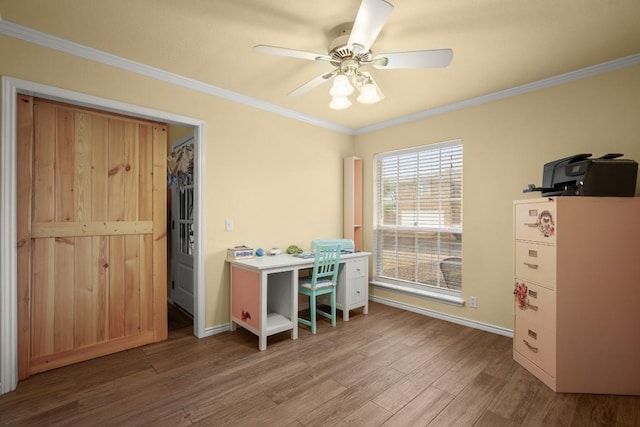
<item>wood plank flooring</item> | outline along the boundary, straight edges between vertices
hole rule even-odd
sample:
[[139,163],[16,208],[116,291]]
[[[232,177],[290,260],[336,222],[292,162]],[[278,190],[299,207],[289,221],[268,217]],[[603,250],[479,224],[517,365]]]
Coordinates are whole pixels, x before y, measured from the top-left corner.
[[258,338],[242,329],[199,340],[192,336],[190,327],[170,331],[169,340],[36,375],[19,383],[17,391],[0,396],[0,425],[51,426],[320,426],[337,425],[354,426],[640,426],[640,397],[578,394],[556,394],[512,360],[512,339],[379,304],[371,303],[368,316],[353,310],[349,323],[340,321],[335,329],[322,319],[316,336],[311,335],[308,328],[301,326],[298,340],[292,341],[288,332],[269,338],[267,351],[258,352]]

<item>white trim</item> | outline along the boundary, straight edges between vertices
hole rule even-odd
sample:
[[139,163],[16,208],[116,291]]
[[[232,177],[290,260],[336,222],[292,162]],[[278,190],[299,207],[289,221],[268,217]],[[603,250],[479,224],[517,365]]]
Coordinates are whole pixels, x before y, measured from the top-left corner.
[[459,296],[455,295],[450,295],[443,292],[432,291],[397,285],[390,283],[375,281],[370,281],[371,286],[382,288],[411,295],[416,296],[434,301],[456,306],[463,307],[465,304],[464,300]]
[[352,135],[353,129],[334,123],[330,122],[251,97],[160,69],[70,41],[4,20],[0,19],[0,33],[8,36],[48,48],[124,70],[192,90],[273,113],[320,127]]
[[2,156],[1,160],[2,178],[0,185],[0,338],[0,394],[14,390],[17,384],[17,266],[16,205],[16,94],[21,93],[132,116],[194,127],[195,162],[197,162],[194,184],[196,188],[194,198],[195,220],[197,224],[195,228],[196,237],[194,266],[196,286],[197,303],[194,307],[194,335],[200,338],[205,336],[204,226],[202,222],[204,217],[203,211],[205,166],[204,159],[206,142],[205,135],[205,123],[201,120],[57,88],[5,76],[2,76],[2,129],[1,140]]
[[369,300],[386,305],[409,311],[447,321],[469,327],[477,329],[512,338],[513,336],[513,330],[473,320],[439,312],[384,298],[376,296],[370,295]]
[[3,77],[2,82],[2,126],[1,158],[0,217],[0,384],[0,395],[14,390],[17,384],[17,373],[18,367],[17,356],[17,260],[16,207],[17,203],[16,194],[16,144],[12,143],[16,138],[16,87]]
[[204,122],[200,122],[200,125],[194,127],[194,167],[195,171],[194,180],[194,230],[196,238],[194,244],[194,264],[196,296],[196,300],[194,306],[194,335],[199,338],[205,337],[206,316],[205,303],[205,284],[204,251],[205,240],[204,223],[204,213],[205,161],[204,163],[206,146],[205,127]]
[[358,128],[351,128],[330,122],[254,98],[140,63],[19,25],[0,18],[0,34],[26,41],[37,45],[56,50],[179,86],[259,109],[324,128],[351,135],[360,135],[443,114],[515,96],[623,68],[640,64],[640,53],[628,56],[511,88],[465,100],[421,111],[408,115]]
[[406,154],[417,153],[421,151],[428,150],[432,150],[450,147],[458,146],[458,145],[462,146],[463,142],[461,138],[457,138],[450,140],[426,144],[419,146],[415,146],[407,148],[391,151],[387,151],[374,154],[373,158],[376,160],[384,159],[388,157],[392,157],[401,156]]
[[230,325],[231,324],[227,323],[225,324],[219,325],[207,328],[206,329],[204,334],[203,337],[208,337],[219,334],[225,332],[230,331]]
[[393,119],[384,121],[371,125],[359,128],[353,131],[353,135],[359,135],[431,117],[499,100],[558,85],[612,71],[626,67],[640,64],[640,53],[639,53],[566,73],[507,89],[483,95],[473,98],[429,109]]

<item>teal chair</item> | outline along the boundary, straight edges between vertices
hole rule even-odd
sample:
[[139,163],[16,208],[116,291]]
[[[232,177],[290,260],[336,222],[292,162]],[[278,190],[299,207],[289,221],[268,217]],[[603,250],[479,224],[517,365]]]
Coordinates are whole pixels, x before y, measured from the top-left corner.
[[[318,314],[331,320],[332,327],[336,327],[336,290],[341,250],[341,244],[320,244],[315,247],[315,259],[311,277],[304,279],[300,279],[298,289],[300,293],[309,296],[310,316],[310,320],[298,317],[298,322],[311,327],[312,334],[316,334],[316,315]],[[331,294],[331,314],[317,308],[316,300],[319,295]]]

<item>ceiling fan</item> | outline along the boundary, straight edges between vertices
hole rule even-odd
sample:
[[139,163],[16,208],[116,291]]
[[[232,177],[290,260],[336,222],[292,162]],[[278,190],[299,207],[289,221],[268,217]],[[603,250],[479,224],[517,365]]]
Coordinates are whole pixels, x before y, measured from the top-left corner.
[[384,0],[363,0],[353,25],[349,24],[337,27],[339,35],[330,43],[327,54],[322,54],[266,45],[255,45],[254,50],[262,53],[315,61],[324,61],[329,63],[335,68],[318,76],[289,93],[289,96],[300,96],[328,81],[335,80],[329,93],[333,96],[329,107],[336,109],[347,108],[352,104],[348,97],[354,90],[354,86],[361,92],[357,100],[362,103],[369,104],[380,101],[384,96],[369,72],[361,70],[372,65],[375,69],[440,68],[447,67],[452,61],[453,53],[452,49],[441,49],[386,53],[374,55],[371,50],[372,46],[393,10],[393,5]]

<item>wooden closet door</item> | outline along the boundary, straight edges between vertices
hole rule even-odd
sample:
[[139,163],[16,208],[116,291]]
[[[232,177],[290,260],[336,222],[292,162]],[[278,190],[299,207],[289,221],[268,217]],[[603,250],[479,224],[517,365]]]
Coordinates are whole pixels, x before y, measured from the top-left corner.
[[18,96],[18,141],[18,188],[22,189],[18,194],[19,377],[165,339],[167,335],[166,308],[166,125],[25,96]]

